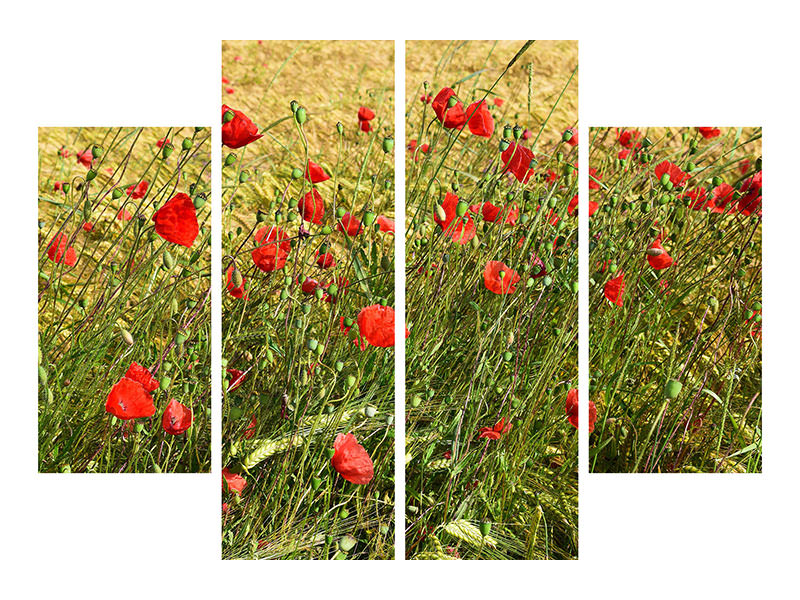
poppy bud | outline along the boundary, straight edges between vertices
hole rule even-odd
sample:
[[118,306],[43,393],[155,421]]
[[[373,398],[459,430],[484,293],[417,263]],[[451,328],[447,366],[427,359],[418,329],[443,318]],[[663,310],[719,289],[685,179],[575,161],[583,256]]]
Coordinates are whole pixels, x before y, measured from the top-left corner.
[[446,221],[447,219],[446,211],[445,210],[441,205],[437,204],[436,207],[436,213],[438,220],[442,221]]
[[338,134],[341,135],[343,134],[343,125],[341,122],[337,122],[336,127]]
[[[357,539],[350,535],[346,535],[339,539],[338,544],[339,549],[345,552],[349,552],[357,543]],[[342,513],[346,512],[346,509],[342,509]]]
[[314,351],[316,350],[319,344],[317,340],[315,339],[311,339],[307,341],[307,346],[309,350]]
[[244,170],[240,172],[239,177],[239,183],[245,183],[249,178],[249,172],[245,170]]
[[491,530],[491,523],[486,522],[482,522],[481,524],[480,522],[480,531],[482,536],[484,537],[488,536]]
[[458,217],[463,217],[466,213],[469,207],[469,205],[465,202],[461,200],[459,200],[456,206],[456,213]]
[[654,247],[656,248],[649,248],[646,250],[646,254],[650,256],[658,256],[663,255],[665,251],[661,248],[660,248]]
[[329,225],[324,225],[321,231],[323,235],[329,235],[331,234],[333,230],[332,229]]
[[122,190],[119,188],[115,188],[112,192],[112,198],[116,200],[120,198],[123,194]]
[[508,138],[512,136],[512,128],[510,125],[506,124],[503,129],[503,133],[502,137],[504,138]]
[[188,339],[188,334],[184,331],[180,331],[176,333],[175,338],[175,343],[180,346],[181,345]]
[[314,291],[315,298],[318,300],[322,299],[324,293],[322,289],[322,288],[317,287]]
[[87,182],[92,180],[97,177],[97,173],[94,169],[90,169],[87,173],[86,176],[86,180]]
[[375,407],[371,406],[367,406],[365,409],[365,415],[369,418],[373,418],[376,414],[377,411]]
[[389,153],[393,150],[394,144],[394,140],[390,135],[389,137],[385,137],[383,141],[382,148],[385,153]]
[[349,374],[346,378],[346,384],[348,388],[352,387],[356,384],[356,380],[355,376]]
[[320,487],[322,482],[321,478],[317,477],[313,477],[311,481],[311,483],[312,489],[316,491]]
[[342,219],[346,213],[347,212],[345,208],[341,206],[337,208],[336,212],[336,216],[338,219]]
[[523,134],[524,130],[521,126],[517,125],[515,125],[512,130],[512,134],[515,140],[519,140]]
[[192,146],[192,140],[188,138],[184,138],[182,142],[182,148],[185,152],[186,151],[190,150]]
[[696,170],[696,165],[692,162],[691,161],[687,163],[686,167],[686,171],[690,173]]
[[342,371],[344,367],[344,363],[341,361],[336,361],[335,365],[334,365],[337,372],[341,372]]
[[543,284],[547,287],[549,287],[553,282],[553,281],[552,277],[548,276],[545,276],[543,279]]
[[168,389],[171,383],[171,378],[167,376],[162,376],[159,381],[159,386],[163,389]]
[[231,277],[231,281],[234,288],[241,288],[243,284],[243,277],[241,273],[238,268],[234,267]]
[[236,155],[233,153],[229,153],[226,157],[224,162],[224,166],[229,166],[233,165],[236,161]]
[[121,328],[120,330],[120,334],[123,340],[130,346],[134,345],[134,340],[131,333],[126,330]]
[[670,183],[670,177],[669,173],[665,173],[661,176],[660,181],[661,185],[665,187]]
[[335,297],[337,294],[339,290],[338,285],[334,283],[331,283],[328,288],[328,290],[327,290],[330,295]]
[[366,212],[362,221],[363,225],[367,227],[371,226],[374,222],[376,218],[377,215],[373,212]]
[[564,142],[568,142],[572,139],[573,135],[573,133],[571,129],[566,129],[562,134],[562,141]]
[[170,143],[164,143],[161,149],[161,153],[162,159],[166,160],[172,153],[174,149],[174,146]]
[[417,395],[416,395],[412,398],[411,403],[412,407],[416,408],[420,406],[422,400],[421,396]]
[[454,95],[453,95],[448,98],[447,104],[448,108],[453,108],[458,102],[458,98]]
[[667,383],[664,394],[665,398],[669,399],[673,399],[677,398],[680,393],[682,389],[682,383],[674,379],[670,379]]
[[295,119],[297,123],[301,125],[305,123],[307,119],[306,109],[302,106],[298,106],[294,114]]

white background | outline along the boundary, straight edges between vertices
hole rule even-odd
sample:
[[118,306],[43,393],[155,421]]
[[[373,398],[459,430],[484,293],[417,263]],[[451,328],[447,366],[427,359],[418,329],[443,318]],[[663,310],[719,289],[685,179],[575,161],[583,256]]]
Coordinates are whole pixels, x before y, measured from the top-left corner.
[[[798,413],[797,286],[798,171],[797,16],[788,3],[756,2],[467,2],[254,2],[152,2],[139,0],[117,8],[109,3],[75,2],[6,4],[2,18],[2,135],[0,139],[3,286],[0,336],[2,452],[2,562],[6,597],[244,597],[546,597],[796,597],[798,477],[795,444]],[[221,39],[397,39],[402,50],[404,39],[580,39],[580,140],[588,140],[588,125],[762,126],[765,170],[764,271],[764,475],[581,476],[579,562],[451,562],[291,563],[220,560],[220,481],[217,455],[212,475],[37,475],[35,254],[37,126],[77,125],[219,125]],[[215,443],[220,437],[215,405]]]

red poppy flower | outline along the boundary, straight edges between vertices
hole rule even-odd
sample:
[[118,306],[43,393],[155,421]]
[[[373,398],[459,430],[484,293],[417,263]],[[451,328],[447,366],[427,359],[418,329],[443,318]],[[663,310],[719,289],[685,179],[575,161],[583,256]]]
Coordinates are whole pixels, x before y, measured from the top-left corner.
[[263,227],[256,232],[255,238],[259,246],[252,251],[252,257],[255,264],[261,271],[270,272],[281,269],[285,266],[288,256],[291,250],[291,243],[288,235],[279,228],[272,226],[270,227]]
[[512,427],[511,423],[505,423],[505,418],[501,418],[492,428],[488,427],[484,427],[479,430],[480,431],[479,438],[485,438],[491,440],[498,440],[504,434],[508,433]]
[[510,171],[520,183],[526,183],[533,174],[533,169],[530,168],[534,156],[532,151],[520,145],[514,143],[510,143],[507,149],[501,155],[505,171]]
[[428,95],[424,95],[420,96],[420,100],[421,102],[426,104],[430,104],[433,98],[433,96],[429,94]]
[[682,187],[689,178],[689,174],[685,173],[676,165],[668,161],[664,161],[655,167],[655,175],[660,181],[664,174],[668,174],[670,180],[674,187]]
[[533,133],[529,130],[525,129],[522,134],[521,138],[523,141],[529,139],[533,137]]
[[59,155],[64,158],[68,158],[70,156],[70,152],[63,146],[62,146],[59,151]]
[[571,133],[571,138],[565,142],[573,147],[578,145],[578,131],[577,127],[569,127],[566,131]]
[[162,148],[165,144],[169,144],[170,140],[167,138],[160,138],[156,143],[156,144],[158,148]]
[[471,133],[478,136],[489,138],[492,136],[495,126],[493,118],[485,102],[482,100],[471,104],[467,109],[465,114],[469,117],[468,126]]
[[238,299],[248,299],[245,289],[245,279],[246,278],[242,277],[242,283],[240,287],[235,287],[232,281],[232,276],[234,269],[234,265],[231,264],[228,268],[226,274],[227,278],[226,287],[230,295]]
[[364,120],[369,121],[374,119],[375,115],[374,111],[366,107],[361,106],[358,111],[358,120]]
[[231,87],[227,87],[225,90],[228,95],[233,94],[235,93],[235,89]]
[[589,171],[590,178],[589,179],[589,190],[598,190],[602,187],[598,181],[602,181],[602,176],[598,172],[596,168],[590,168]]
[[558,180],[560,177],[556,171],[550,168],[544,175],[544,179],[545,183],[552,183]]
[[462,245],[467,243],[476,235],[476,227],[470,216],[458,217],[456,211],[459,200],[455,194],[447,192],[444,200],[441,206],[445,213],[445,219],[441,220],[436,212],[434,215],[434,220],[446,234],[450,236],[455,242]]
[[173,435],[179,435],[188,430],[192,423],[192,410],[174,399],[171,399],[166,408],[163,414],[162,421],[162,427],[166,433]]
[[647,253],[647,259],[651,267],[656,270],[661,270],[670,267],[673,263],[673,258],[664,250],[659,236],[655,241],[648,246]]
[[187,247],[191,247],[199,232],[199,228],[195,207],[190,197],[184,193],[178,193],[163,205],[154,215],[152,219],[155,224],[155,230],[157,234],[167,241]]
[[86,221],[88,222],[83,223],[82,227],[85,231],[90,232],[91,232],[94,226],[92,222]]
[[640,131],[634,130],[624,130],[617,133],[617,142],[621,145],[626,148],[633,148],[636,141],[641,135]]
[[359,313],[357,320],[359,328],[360,336],[372,345],[378,347],[389,347],[394,346],[395,342],[394,338],[395,312],[392,307],[375,304],[363,308]]
[[735,190],[732,186],[726,183],[723,183],[713,189],[711,195],[708,205],[713,213],[719,213],[732,212],[733,208],[728,209],[728,205],[732,202]]
[[374,475],[374,469],[372,461],[365,449],[358,442],[352,433],[345,434],[339,433],[335,439],[334,444],[334,454],[331,460],[331,464],[334,468],[345,480],[358,485],[364,485],[370,482]]
[[252,439],[256,432],[257,424],[257,420],[255,415],[253,415],[250,422],[245,430],[243,434],[243,439]]
[[474,214],[480,210],[485,221],[496,222],[502,213],[504,217],[501,221],[507,224],[515,225],[519,216],[519,207],[515,204],[509,207],[498,207],[488,202],[485,202],[481,205],[470,205],[470,209]]
[[336,265],[336,261],[334,255],[328,252],[320,254],[318,252],[316,262],[319,267],[325,269],[334,267]]
[[243,383],[246,378],[246,372],[242,371],[238,369],[229,368],[225,370],[231,377],[231,381],[227,391],[231,392],[237,389]]
[[313,184],[319,183],[330,179],[330,177],[320,166],[313,162],[314,161],[309,160],[305,174],[305,178]]
[[145,179],[138,184],[139,185],[133,184],[127,188],[127,195],[134,199],[140,199],[144,197],[147,191],[149,183]]
[[707,199],[707,189],[700,187],[685,192],[680,195],[679,198],[686,198],[690,199],[690,207],[694,210],[701,210],[709,206],[709,202]]
[[132,220],[133,216],[130,212],[123,208],[122,208],[117,212],[116,217],[116,219],[121,220],[127,221]]
[[159,382],[152,376],[149,370],[135,362],[132,362],[124,376],[136,382],[144,388],[148,392],[152,392],[159,388]]
[[751,177],[744,180],[740,190],[742,195],[738,203],[738,208],[740,212],[746,216],[756,213],[760,214],[762,205],[762,171],[759,171]]
[[63,182],[57,181],[55,181],[53,190],[56,191],[62,191],[63,189]]
[[625,288],[624,277],[624,271],[619,276],[606,282],[604,289],[604,296],[611,302],[619,306],[623,306],[623,296]]
[[618,153],[618,157],[620,160],[624,160],[628,158],[630,154],[630,150],[628,149],[623,149]]
[[76,153],[77,163],[83,166],[88,169],[92,168],[93,156],[91,150],[87,150],[85,151]]
[[306,277],[303,281],[301,285],[302,292],[306,294],[312,294],[317,290],[315,289],[321,288],[321,284],[317,281],[310,277]]
[[359,120],[359,126],[361,131],[367,133],[371,132],[372,128],[369,121],[363,120]]
[[748,172],[751,166],[750,160],[746,159],[744,159],[739,163],[738,168],[739,172],[743,175]]
[[229,121],[222,124],[222,144],[230,148],[236,149],[244,146],[263,137],[262,135],[258,133],[258,128],[243,112],[235,110],[223,104],[222,107],[222,117],[230,110],[235,116]]
[[230,84],[230,81],[227,77],[223,76],[221,78],[221,83],[224,85]]
[[494,105],[498,107],[500,107],[504,104],[504,100],[500,98],[494,98],[493,101]]
[[304,220],[316,224],[321,224],[325,211],[322,197],[316,189],[312,189],[311,191],[307,192],[303,198],[298,203],[298,208]]
[[393,219],[383,216],[377,216],[376,221],[380,231],[395,234],[395,222]]
[[701,134],[704,139],[709,139],[714,138],[719,136],[721,132],[719,128],[707,127],[697,127],[698,132]]
[[337,230],[351,237],[359,234],[363,232],[363,228],[360,220],[350,213],[346,213],[337,224]]
[[520,276],[512,269],[500,261],[493,261],[491,260],[487,262],[484,272],[484,282],[487,289],[496,294],[513,294],[516,290],[516,285],[520,280]]
[[226,487],[230,492],[236,494],[240,494],[246,486],[247,482],[241,475],[231,472],[227,467],[222,470],[222,482],[223,491]]
[[[577,429],[579,424],[579,409],[578,390],[574,388],[568,391],[566,403],[566,413],[570,424]],[[594,431],[597,415],[596,407],[593,401],[589,401],[589,434]]]
[[134,362],[133,362],[125,374],[112,388],[108,395],[105,410],[120,419],[125,420],[149,417],[155,414],[155,406],[150,393],[158,388],[158,383],[152,376],[148,370]]
[[68,266],[74,266],[77,261],[77,256],[73,247],[68,245],[69,237],[62,232],[57,234],[51,241],[47,251],[47,255],[49,259],[57,263],[62,263]]
[[451,88],[444,87],[436,96],[431,105],[437,117],[445,128],[460,128],[466,122],[467,116],[464,111],[464,107],[462,101],[457,101],[454,106],[448,107],[449,99],[456,94]]

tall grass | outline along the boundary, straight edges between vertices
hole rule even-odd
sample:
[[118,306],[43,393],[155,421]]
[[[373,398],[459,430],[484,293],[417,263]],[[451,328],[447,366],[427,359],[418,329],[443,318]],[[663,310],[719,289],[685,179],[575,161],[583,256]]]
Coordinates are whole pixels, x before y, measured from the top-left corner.
[[[52,128],[39,130],[38,222],[39,316],[39,470],[45,472],[208,472],[210,465],[210,322],[209,287],[210,181],[209,129],[179,128]],[[133,361],[147,367],[161,385],[153,395],[157,413],[152,418],[121,421],[105,411],[106,396]],[[151,219],[155,211],[178,192],[189,193],[195,204],[201,231],[191,248],[173,244],[156,235]],[[161,418],[170,398],[192,408],[194,422],[185,434],[171,436],[162,429]],[[55,236],[62,236],[77,256],[75,265],[53,261],[47,253]],[[149,186],[141,198],[128,197],[127,188],[147,181]],[[91,168],[78,162],[75,155],[88,152]],[[159,148],[158,140],[169,139],[171,143]]]
[[[596,472],[761,472],[761,289],[760,129],[723,128],[716,137],[703,138],[696,127],[628,131],[628,157],[620,159],[622,129],[592,128],[590,164],[594,170],[592,198],[598,211],[590,218],[590,326],[591,398],[597,404],[598,424],[591,438],[590,469]],[[663,181],[654,169],[666,160],[686,173],[686,182],[678,186],[668,175]],[[623,274],[626,288],[618,306],[603,295],[608,281]],[[651,245],[660,237],[663,251],[675,261],[667,268],[655,269],[650,263],[662,250]],[[757,191],[758,201],[747,215],[747,190]]]
[[[406,555],[412,559],[568,559],[577,557],[577,431],[566,422],[566,392],[577,385],[577,213],[568,214],[569,201],[577,194],[577,148],[548,133],[548,114],[565,118],[558,98],[573,98],[576,67],[545,77],[537,74],[537,45],[519,43],[512,51],[499,53],[493,43],[442,42],[436,45],[442,57],[426,81],[408,79],[407,136],[417,141],[406,160],[406,311],[410,331],[406,351]],[[496,127],[489,139],[471,134],[468,127],[445,129],[422,96],[435,96],[444,86],[453,88],[464,107],[486,98]],[[500,148],[515,140],[535,153],[534,175],[523,184],[505,170]],[[501,261],[521,276],[514,293],[494,294],[483,283],[487,261]],[[484,204],[520,210],[516,225],[483,219]],[[457,194],[463,215],[446,228],[437,224],[448,194]],[[549,106],[529,106],[528,91],[541,86],[554,87],[560,88]],[[469,243],[457,244],[449,235],[469,217],[478,231]],[[486,52],[479,71],[465,71],[464,64],[476,64],[459,53]],[[479,435],[488,428],[500,431],[499,440]],[[409,42],[408,55],[414,60],[416,42]],[[505,123],[520,129],[503,131]],[[505,100],[499,108],[493,98]]]
[[[392,71],[384,71],[380,87],[363,87],[359,62],[391,51],[391,44],[359,42],[348,55],[348,42],[319,42],[319,52],[347,56],[355,63],[349,77],[305,65],[314,55],[307,44],[224,42],[222,56],[232,56],[222,71],[237,93],[223,95],[223,101],[236,109],[241,101],[255,122],[271,124],[259,129],[264,137],[236,151],[224,150],[224,156],[232,155],[223,171],[223,274],[235,268],[243,278],[245,295],[239,299],[226,293],[223,303],[223,466],[244,478],[247,484],[239,494],[223,483],[222,554],[225,559],[393,559],[394,481],[394,349],[360,344],[356,322],[346,334],[341,322],[354,320],[365,306],[394,303],[394,235],[377,229],[377,215],[393,218],[394,196],[393,156],[383,146],[393,129]],[[335,436],[352,432],[374,463],[374,478],[364,486],[347,482],[331,465]],[[281,228],[292,246],[284,266],[273,272],[259,271],[251,256],[260,229]],[[321,223],[304,222],[297,202],[313,188],[302,174],[309,159],[323,168],[331,178],[313,186],[323,198],[325,213]],[[363,232],[350,238],[336,228],[345,210],[365,223]],[[361,105],[376,112],[370,133],[360,132],[356,115]],[[335,256],[336,266],[323,269],[316,260],[327,252]],[[273,68],[252,75],[264,55],[270,58]],[[305,110],[308,120],[302,124],[293,109]],[[259,93],[240,93],[240,84]],[[284,95],[288,77],[291,96]],[[363,56],[354,50],[368,48]],[[238,372],[245,373],[237,386]]]

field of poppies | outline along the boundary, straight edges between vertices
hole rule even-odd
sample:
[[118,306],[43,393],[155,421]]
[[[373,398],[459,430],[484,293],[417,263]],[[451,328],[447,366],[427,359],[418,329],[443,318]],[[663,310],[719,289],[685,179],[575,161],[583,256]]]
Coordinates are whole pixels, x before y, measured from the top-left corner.
[[39,471],[44,472],[206,472],[210,471],[210,206],[205,197],[210,193],[210,130],[202,127],[177,128],[44,128],[39,130],[38,207],[38,373]]
[[761,406],[762,197],[761,128],[591,128],[590,171],[590,415],[595,422],[590,440],[590,469],[595,472],[761,472],[762,460]]
[[223,42],[222,105],[223,294],[222,555],[226,559],[392,559],[394,551],[394,237],[393,42],[308,42]]
[[406,556],[410,559],[574,559],[578,550],[577,321],[578,303],[577,42],[430,42],[407,42],[406,97],[406,307],[409,332],[406,350]]

